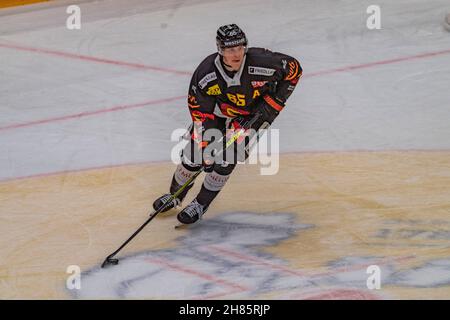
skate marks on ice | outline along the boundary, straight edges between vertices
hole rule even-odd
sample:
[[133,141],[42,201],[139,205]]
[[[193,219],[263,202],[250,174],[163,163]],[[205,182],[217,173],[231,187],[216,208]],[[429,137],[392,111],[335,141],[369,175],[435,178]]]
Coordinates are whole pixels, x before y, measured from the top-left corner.
[[[450,272],[450,258],[431,261],[413,269],[401,270],[400,264],[415,258],[411,256],[403,256],[390,258],[369,256],[365,257],[345,257],[330,262],[321,270],[316,271],[296,269],[289,266],[289,262],[264,252],[264,247],[274,246],[282,241],[292,238],[297,232],[305,232],[316,226],[296,222],[295,216],[288,213],[260,214],[245,212],[223,213],[217,218],[205,219],[187,229],[185,233],[177,239],[178,245],[173,249],[155,250],[122,258],[119,265],[105,269],[95,268],[82,274],[82,289],[75,293],[70,292],[76,298],[142,298],[165,299],[246,299],[257,298],[280,299],[374,299],[391,298],[380,291],[367,289],[367,266],[376,264],[381,268],[381,284],[408,287],[432,287],[449,285],[448,276]],[[307,260],[299,249],[297,255],[299,260]]]
[[[431,219],[390,219],[382,221],[380,227],[377,232],[369,243],[374,246],[380,246],[428,248],[434,248],[450,250],[450,221],[442,219]],[[441,212],[445,214],[445,210]]]
[[[426,288],[436,288],[450,286],[450,221],[442,219],[386,219],[380,224],[380,228],[367,244],[375,247],[377,246],[399,248],[433,249],[442,253],[433,255],[430,260],[425,251],[421,251],[424,253],[421,257],[424,262],[421,265],[396,272],[395,276],[388,280],[390,284],[403,287]],[[450,290],[444,298],[450,298]]]

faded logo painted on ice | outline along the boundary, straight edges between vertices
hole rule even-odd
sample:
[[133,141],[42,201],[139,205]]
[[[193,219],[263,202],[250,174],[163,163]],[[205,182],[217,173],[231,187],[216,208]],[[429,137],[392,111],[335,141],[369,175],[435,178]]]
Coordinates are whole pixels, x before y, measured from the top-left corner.
[[[383,286],[387,284],[418,287],[446,285],[449,279],[440,277],[431,280],[425,276],[431,272],[448,275],[450,270],[450,260],[440,260],[428,263],[413,270],[407,268],[399,271],[398,264],[405,260],[410,262],[411,256],[390,258],[369,256],[365,257],[344,257],[330,262],[318,271],[306,271],[290,267],[287,261],[272,255],[262,250],[266,246],[273,246],[315,226],[296,223],[295,215],[287,213],[259,214],[245,212],[223,213],[220,217],[206,219],[188,229],[187,235],[180,236],[177,240],[178,244],[175,248],[149,251],[122,258],[119,265],[105,269],[98,267],[82,274],[83,287],[79,290],[69,292],[76,298],[141,298],[164,299],[246,299],[259,298],[282,299],[373,299],[388,298],[381,292],[372,292],[366,288],[366,268],[370,265],[379,265],[382,271],[381,282]],[[300,245],[298,255],[302,255]]]

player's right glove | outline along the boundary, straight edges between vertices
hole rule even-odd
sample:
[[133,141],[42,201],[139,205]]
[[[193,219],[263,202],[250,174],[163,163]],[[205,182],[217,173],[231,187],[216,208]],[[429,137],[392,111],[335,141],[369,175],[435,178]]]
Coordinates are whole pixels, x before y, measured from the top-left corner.
[[206,149],[210,142],[205,140],[204,139],[204,132],[206,131],[206,127],[204,122],[194,121],[191,130],[191,139],[193,143],[193,148],[192,146],[191,152],[195,153],[194,155],[194,159],[201,159],[201,164],[204,168],[204,172],[208,172],[212,171],[214,164],[214,159],[213,154],[209,154],[209,152],[205,152],[205,148]]

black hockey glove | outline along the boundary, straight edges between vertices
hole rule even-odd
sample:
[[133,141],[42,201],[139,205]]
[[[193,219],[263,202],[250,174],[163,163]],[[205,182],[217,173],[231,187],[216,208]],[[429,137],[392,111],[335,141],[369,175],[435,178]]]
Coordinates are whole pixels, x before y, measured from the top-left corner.
[[187,145],[186,151],[184,151],[188,153],[188,159],[196,164],[204,167],[204,172],[211,172],[213,168],[214,164],[214,153],[209,150],[205,150],[211,142],[209,141],[205,141],[203,136],[208,126],[205,126],[205,123],[197,121],[192,123],[189,130],[189,134],[185,135],[185,139],[190,139],[191,143]]
[[[243,116],[236,117],[233,121],[232,124],[235,129],[239,128],[259,130],[264,123],[267,122],[271,124],[279,114],[279,113],[284,107],[284,103],[273,98],[267,95],[260,99],[255,106],[252,114]],[[258,118],[254,121],[254,116],[258,113],[260,114]]]
[[284,103],[278,99],[274,98],[269,95],[265,95],[256,106],[255,110],[256,112],[260,111],[262,115],[260,121],[260,125],[264,122],[268,122],[269,124],[273,124],[272,123],[279,114],[280,112],[284,107]]

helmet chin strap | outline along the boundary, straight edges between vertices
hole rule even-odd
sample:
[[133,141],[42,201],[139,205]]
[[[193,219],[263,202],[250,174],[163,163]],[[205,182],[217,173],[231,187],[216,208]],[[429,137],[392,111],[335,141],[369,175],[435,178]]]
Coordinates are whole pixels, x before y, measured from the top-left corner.
[[224,66],[228,67],[228,68],[232,69],[232,66],[229,65],[223,61]]

